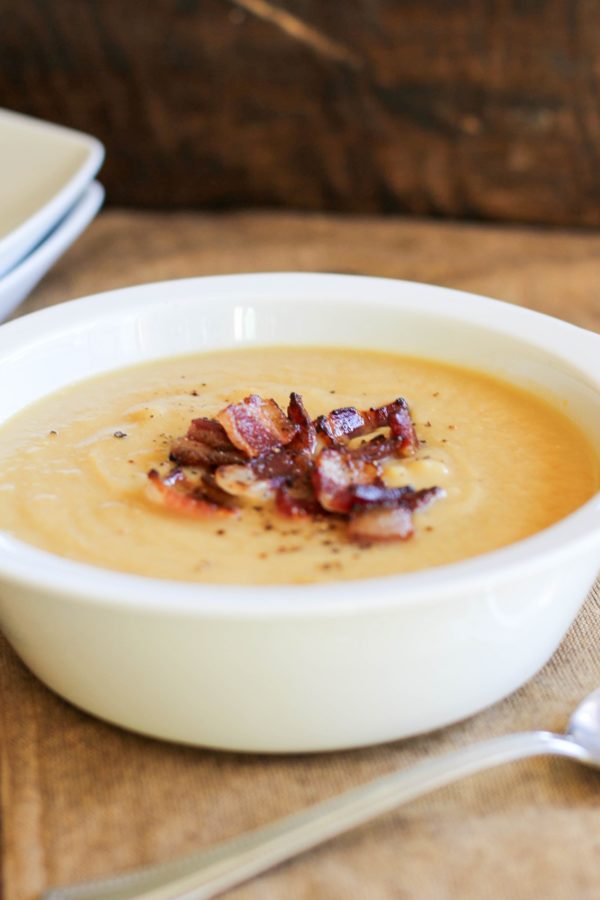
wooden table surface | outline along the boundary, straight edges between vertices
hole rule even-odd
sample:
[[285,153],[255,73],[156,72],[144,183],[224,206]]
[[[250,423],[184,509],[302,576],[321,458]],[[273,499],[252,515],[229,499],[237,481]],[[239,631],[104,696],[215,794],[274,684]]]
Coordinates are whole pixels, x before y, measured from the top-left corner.
[[312,214],[260,213],[215,214],[187,213],[155,213],[112,210],[104,212],[19,309],[20,314],[63,300],[136,283],[189,276],[257,271],[328,271],[402,278],[464,289],[527,306],[600,331],[600,232],[485,225],[402,218],[340,217]]
[[[176,746],[130,734],[82,713],[49,692],[21,665],[5,642],[0,642],[0,797],[2,824],[4,896],[9,900],[34,900],[46,886],[110,874],[132,866],[169,859],[251,828],[418,759],[497,734],[540,727],[561,730],[578,699],[600,682],[600,593],[596,587],[555,656],[536,677],[510,697],[465,722],[419,738],[352,752],[281,757],[257,757]],[[263,214],[218,215],[141,213],[113,210],[104,212],[21,307],[21,314],[76,296],[145,281],[195,275],[260,270],[322,270],[402,277],[458,287],[522,304],[600,331],[600,234],[406,220]],[[539,759],[504,767],[435,793],[227,894],[240,900],[406,900],[584,898],[600,897],[600,779],[596,773],[565,762]]]

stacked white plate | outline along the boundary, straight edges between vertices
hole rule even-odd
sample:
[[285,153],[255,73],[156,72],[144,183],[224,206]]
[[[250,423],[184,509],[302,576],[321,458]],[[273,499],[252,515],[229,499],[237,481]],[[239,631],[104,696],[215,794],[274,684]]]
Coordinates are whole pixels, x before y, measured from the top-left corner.
[[82,232],[96,215],[104,199],[104,189],[94,178],[104,159],[104,146],[91,136],[0,108],[0,321],[7,317],[26,296],[54,263]]

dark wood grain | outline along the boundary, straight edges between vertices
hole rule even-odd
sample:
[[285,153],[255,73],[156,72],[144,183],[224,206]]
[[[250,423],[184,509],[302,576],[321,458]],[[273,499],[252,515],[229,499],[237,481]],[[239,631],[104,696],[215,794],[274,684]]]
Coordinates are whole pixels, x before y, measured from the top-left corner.
[[94,132],[108,145],[103,176],[111,202],[149,207],[231,207],[252,205],[367,212],[394,212],[578,225],[600,225],[600,2],[591,0],[309,0],[0,0],[0,104]]

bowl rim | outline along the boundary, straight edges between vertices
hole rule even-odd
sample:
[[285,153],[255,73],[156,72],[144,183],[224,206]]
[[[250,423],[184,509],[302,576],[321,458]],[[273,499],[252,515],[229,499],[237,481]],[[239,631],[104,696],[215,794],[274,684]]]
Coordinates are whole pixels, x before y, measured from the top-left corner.
[[[460,561],[415,572],[309,584],[244,585],[208,584],[160,579],[102,568],[55,555],[0,532],[0,579],[78,603],[99,604],[128,609],[217,617],[275,617],[356,614],[446,600],[466,592],[480,591],[568,563],[573,556],[600,545],[600,491],[573,513],[534,535],[501,548]],[[465,320],[465,305],[470,310],[469,322],[503,334],[517,336],[526,343],[547,350],[574,364],[584,363],[583,371],[600,391],[600,372],[597,364],[600,348],[600,336],[559,319],[529,309],[455,289],[404,280],[328,273],[274,272],[199,277],[148,283],[100,293],[36,311],[0,326],[0,355],[20,350],[14,343],[35,343],[48,337],[49,325],[55,333],[84,322],[92,314],[106,319],[127,311],[153,306],[168,290],[170,299],[199,288],[226,294],[249,287],[255,292],[293,287],[305,295],[307,287],[361,294],[364,300],[365,287],[373,287],[381,296],[369,297],[369,302],[394,301],[393,295],[408,290],[429,301],[427,312]],[[566,338],[576,341],[579,353],[564,354]],[[520,336],[522,326],[534,324],[534,338]],[[292,299],[278,294],[278,302]]]

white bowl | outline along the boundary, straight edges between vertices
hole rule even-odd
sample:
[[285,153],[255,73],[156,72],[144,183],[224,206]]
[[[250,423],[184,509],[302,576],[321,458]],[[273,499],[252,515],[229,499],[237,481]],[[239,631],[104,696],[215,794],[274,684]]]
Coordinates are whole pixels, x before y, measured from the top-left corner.
[[[463,562],[413,574],[321,585],[268,587],[203,586],[129,576],[61,559],[0,534],[0,625],[21,657],[45,683],[75,704],[103,718],[141,732],[173,740],[246,751],[310,751],[366,745],[426,731],[466,717],[514,690],[546,663],[575,616],[600,566],[600,493],[572,515],[525,541]],[[246,343],[340,344],[422,354],[479,367],[555,396],[600,450],[600,337],[537,313],[455,291],[404,282],[332,275],[282,274],[196,279],[131,288],[65,304],[0,327],[0,382],[12,388],[0,394],[0,422],[34,400],[74,380],[141,361]]]
[[58,222],[76,202],[98,170],[104,158],[104,148],[98,140],[86,134],[0,108],[0,259],[0,276],[8,271],[33,248]]
[[47,237],[24,259],[0,279],[0,321],[7,317],[32,290],[56,261],[80,235],[94,218],[101,206],[104,198],[104,189],[100,183],[94,181],[87,188],[74,206]]

